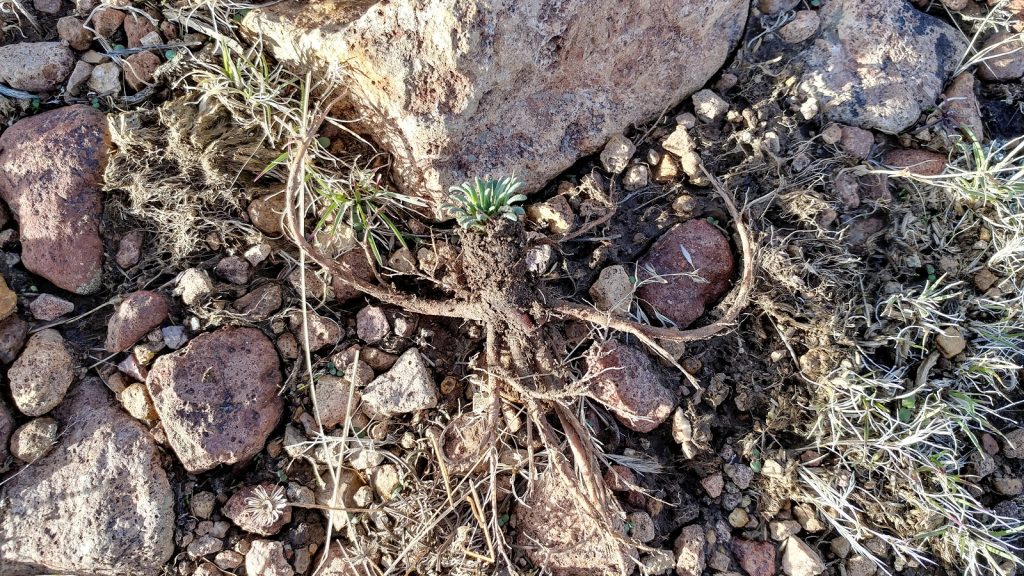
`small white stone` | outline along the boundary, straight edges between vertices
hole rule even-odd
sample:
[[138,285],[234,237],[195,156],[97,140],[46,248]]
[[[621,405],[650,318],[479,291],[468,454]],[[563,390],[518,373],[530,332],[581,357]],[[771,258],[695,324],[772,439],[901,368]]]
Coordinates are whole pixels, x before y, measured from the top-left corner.
[[243,255],[248,262],[253,266],[256,266],[265,260],[270,254],[272,249],[268,243],[261,243],[248,248]]
[[626,167],[635,152],[635,145],[627,138],[620,134],[615,134],[610,139],[600,154],[601,162],[607,172],[614,174],[621,173]]
[[352,467],[361,471],[380,465],[383,461],[384,457],[380,451],[370,448],[366,449],[362,448],[356,448],[351,452],[349,457]]
[[614,315],[623,315],[628,314],[633,295],[634,287],[629,275],[624,266],[620,265],[614,265],[603,269],[594,283],[588,291],[599,310],[612,313]]
[[728,110],[728,103],[713,91],[706,89],[699,91],[692,96],[692,100],[696,115],[702,122],[709,123],[714,122],[723,117]]
[[810,120],[816,117],[819,111],[817,99],[813,97],[810,97],[801,104],[799,110],[802,116],[806,120]]
[[92,71],[88,83],[89,89],[100,95],[113,94],[119,93],[122,89],[121,82],[121,70],[117,63],[111,62],[95,65]]
[[650,168],[645,164],[634,164],[627,169],[622,179],[622,185],[628,191],[635,191],[648,185],[650,181]]
[[176,350],[183,346],[188,340],[188,339],[184,326],[170,326],[166,327],[162,327],[160,331],[165,345],[172,350]]
[[366,386],[363,396],[363,408],[370,416],[385,417],[427,409],[436,406],[438,399],[438,392],[432,376],[417,348],[413,347],[401,355],[390,370],[375,379]]
[[793,520],[784,520],[780,521],[771,521],[768,526],[770,539],[777,541],[783,541],[799,533],[801,527],[799,523]]
[[179,276],[175,292],[181,296],[183,302],[187,305],[192,305],[199,302],[213,291],[213,283],[208,273],[204,270],[195,268],[191,268],[186,270]]
[[158,31],[153,31],[141,37],[139,41],[141,46],[146,47],[153,46],[157,46],[163,44],[163,40],[160,35]]
[[548,229],[551,233],[562,234],[568,232],[575,223],[575,216],[569,203],[563,195],[558,195],[545,202],[529,206],[526,210],[527,217],[530,221]]
[[782,570],[788,576],[816,576],[825,571],[825,565],[818,553],[797,536],[790,536],[786,541],[782,557]]

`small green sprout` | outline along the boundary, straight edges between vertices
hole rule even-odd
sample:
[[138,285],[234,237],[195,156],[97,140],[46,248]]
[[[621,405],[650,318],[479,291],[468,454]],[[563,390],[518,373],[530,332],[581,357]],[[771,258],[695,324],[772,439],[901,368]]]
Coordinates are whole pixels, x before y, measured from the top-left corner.
[[513,204],[527,200],[525,195],[517,193],[524,184],[515,177],[507,177],[499,180],[475,178],[473,182],[468,182],[450,188],[452,202],[442,208],[454,215],[459,225],[465,228],[483,228],[490,219],[497,217],[503,217],[516,222],[525,212],[523,208]]

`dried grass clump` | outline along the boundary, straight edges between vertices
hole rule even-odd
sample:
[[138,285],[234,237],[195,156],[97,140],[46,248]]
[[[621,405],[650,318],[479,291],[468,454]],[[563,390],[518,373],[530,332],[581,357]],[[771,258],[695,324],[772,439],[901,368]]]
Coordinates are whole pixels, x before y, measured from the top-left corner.
[[252,228],[236,219],[236,215],[244,211],[252,190],[254,177],[273,159],[274,153],[262,147],[262,139],[236,126],[227,111],[217,105],[207,106],[183,98],[169,101],[154,111],[140,110],[121,113],[111,118],[112,141],[116,145],[105,172],[106,190],[112,194],[107,212],[115,222],[134,221],[151,233],[160,256],[176,264],[194,254],[211,233],[221,242],[242,244],[255,233]]
[[[890,224],[881,234],[890,246],[883,259],[849,249],[841,226],[838,233],[823,229],[805,206],[830,202],[828,187],[812,201],[798,197],[809,192],[797,182],[782,182],[766,213],[786,215],[767,227],[760,290],[754,299],[778,325],[798,328],[791,336],[783,336],[810,394],[804,409],[813,416],[806,427],[796,427],[820,457],[797,466],[796,481],[789,486],[795,500],[810,502],[856,552],[874,561],[883,573],[938,562],[972,575],[1011,573],[1022,564],[1021,544],[1024,522],[986,507],[979,485],[991,458],[981,450],[981,434],[997,435],[1014,422],[1015,401],[1022,397],[1019,380],[1024,361],[1024,139],[983,146],[976,142],[961,143],[942,176],[924,177],[904,171],[872,170],[873,175],[893,178],[901,188],[899,201],[884,206]],[[937,338],[954,329],[968,341],[964,352],[941,362]],[[974,287],[977,274],[992,274],[992,287]]]

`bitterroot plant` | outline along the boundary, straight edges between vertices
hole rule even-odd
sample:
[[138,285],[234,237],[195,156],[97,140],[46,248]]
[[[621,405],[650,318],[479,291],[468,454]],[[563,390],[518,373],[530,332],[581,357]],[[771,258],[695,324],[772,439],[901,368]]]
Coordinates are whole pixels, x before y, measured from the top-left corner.
[[253,495],[244,499],[245,507],[244,511],[258,526],[271,526],[280,518],[288,504],[283,487],[277,486],[272,490],[268,491],[262,486],[257,486],[253,491]]
[[465,228],[481,228],[492,218],[505,218],[516,222],[524,213],[524,209],[513,204],[525,201],[526,196],[517,192],[523,187],[523,183],[513,176],[500,179],[485,179],[476,178],[471,182],[467,182],[450,188],[452,202],[444,206],[445,210],[454,215],[459,225]]

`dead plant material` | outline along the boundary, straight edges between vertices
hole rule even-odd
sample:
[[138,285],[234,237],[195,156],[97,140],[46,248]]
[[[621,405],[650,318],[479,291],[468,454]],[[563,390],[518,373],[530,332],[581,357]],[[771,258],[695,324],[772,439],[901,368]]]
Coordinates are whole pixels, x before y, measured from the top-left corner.
[[115,221],[137,221],[156,239],[151,245],[162,247],[166,254],[150,254],[177,264],[195,252],[206,237],[214,233],[220,242],[235,242],[243,246],[245,240],[259,233],[231,216],[244,211],[246,198],[243,189],[250,186],[257,173],[273,159],[273,153],[253,142],[252,136],[234,125],[229,114],[217,105],[205,106],[187,99],[175,99],[154,110],[137,110],[120,114],[111,118],[111,132],[116,151],[112,154],[105,173],[106,190],[114,193],[108,205],[108,216]]
[[[545,474],[571,486],[576,508],[627,548],[631,545],[615,527],[621,525],[622,511],[606,487],[597,464],[596,450],[584,425],[559,399],[575,395],[565,385],[573,379],[567,363],[560,361],[559,344],[565,341],[552,317],[575,319],[630,334],[667,358],[672,358],[656,340],[689,341],[709,338],[731,326],[746,305],[754,282],[754,245],[740,212],[722,185],[708,174],[730,213],[740,240],[744,271],[730,306],[722,318],[708,326],[689,330],[660,328],[611,317],[581,305],[548,296],[541,287],[524,283],[526,240],[522,224],[501,219],[489,222],[483,231],[461,230],[460,280],[449,300],[428,299],[404,292],[393,286],[373,284],[356,276],[347,263],[333,260],[308,241],[304,229],[307,154],[318,129],[336,102],[332,99],[305,127],[305,134],[294,141],[289,152],[289,170],[286,187],[285,232],[301,251],[332,274],[334,279],[388,305],[419,314],[452,318],[483,323],[486,336],[483,388],[478,393],[489,399],[481,428],[489,437],[473,439],[484,446],[495,444],[505,398],[524,404],[529,420],[547,451],[551,466]],[[568,445],[570,457],[564,452],[559,436],[548,416],[555,415]]]

